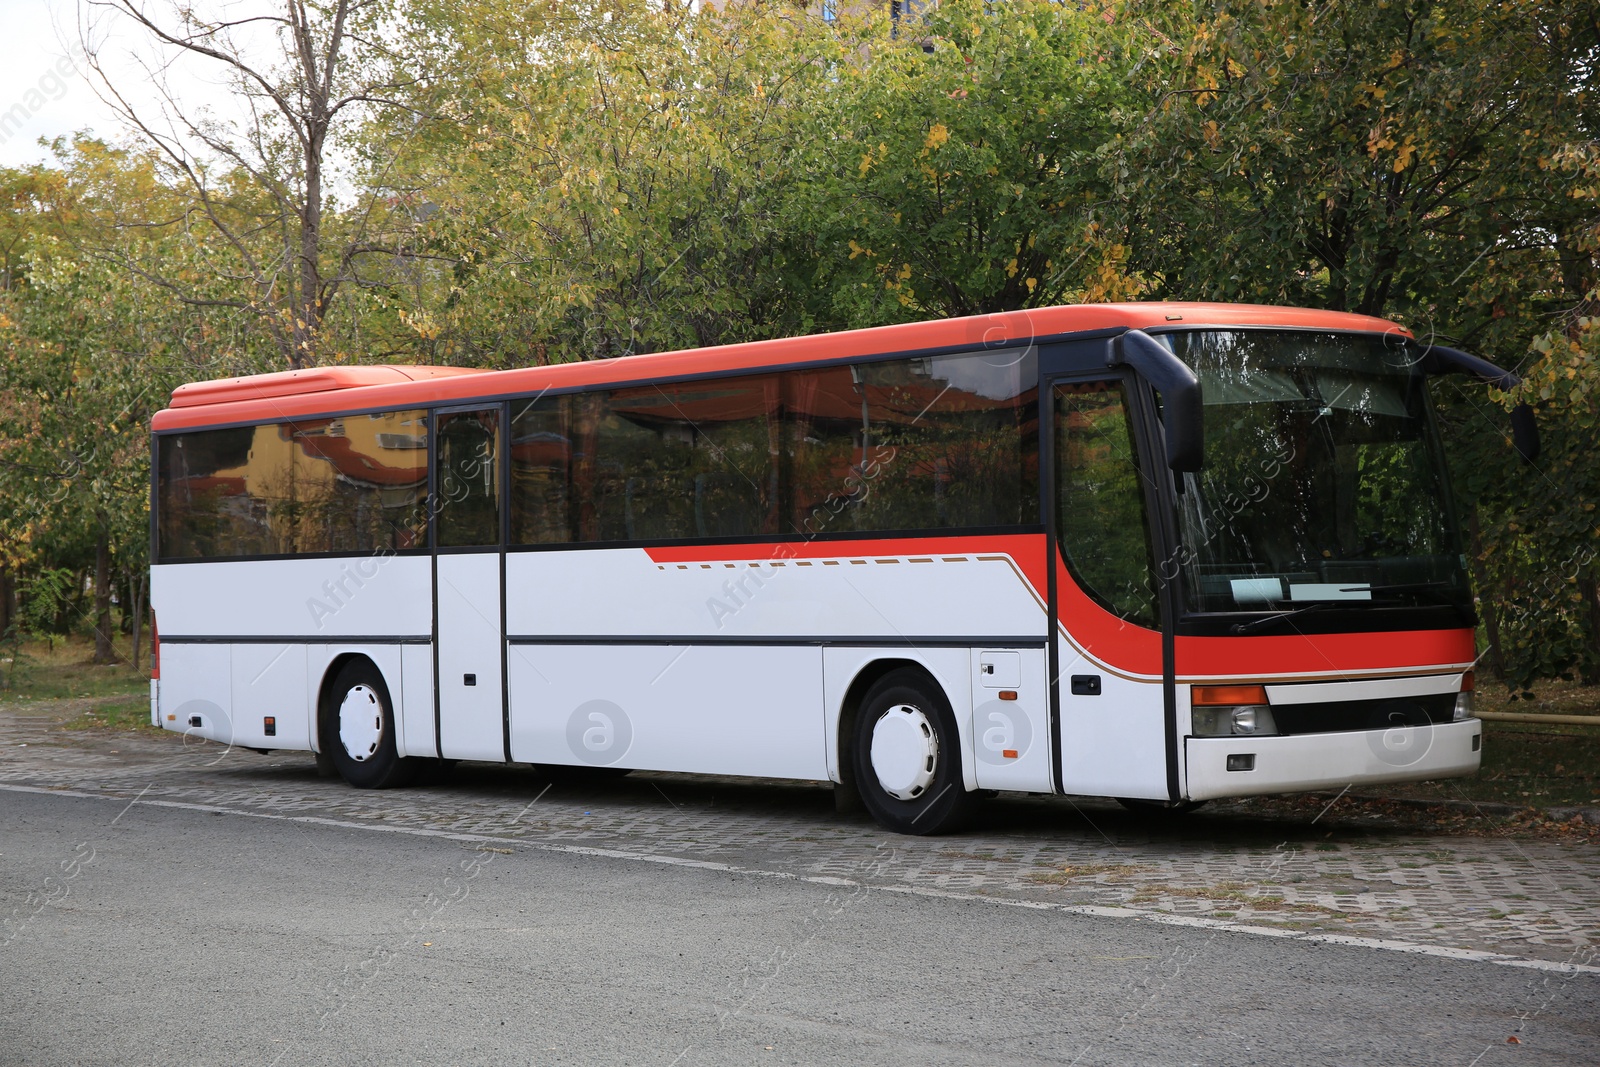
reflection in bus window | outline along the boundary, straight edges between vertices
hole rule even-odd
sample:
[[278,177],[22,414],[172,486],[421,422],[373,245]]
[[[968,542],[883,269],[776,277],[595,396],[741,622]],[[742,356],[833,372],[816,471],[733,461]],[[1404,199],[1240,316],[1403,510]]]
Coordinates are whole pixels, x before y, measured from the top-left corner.
[[436,504],[436,541],[439,546],[458,547],[496,545],[500,541],[498,457],[500,408],[490,409],[442,414],[437,417],[437,463],[439,483],[439,498]]
[[425,541],[424,499],[427,485],[426,417],[423,411],[399,411],[339,418],[325,418],[162,436],[158,444],[159,556],[166,559],[370,551],[421,547]]
[[1058,495],[1058,535],[1065,556],[1076,580],[1099,602],[1120,617],[1147,626],[1156,626],[1158,615],[1143,484],[1128,418],[1124,386],[1118,381],[1058,385],[1055,391]]
[[809,400],[805,433],[796,435],[794,460],[799,508],[806,516],[806,531],[835,533],[999,527],[1038,523],[1037,416],[1037,361],[1032,348],[885,362],[796,373],[800,390]]
[[1038,523],[1036,356],[1031,348],[619,389],[512,403],[513,544],[789,536],[1016,526]]

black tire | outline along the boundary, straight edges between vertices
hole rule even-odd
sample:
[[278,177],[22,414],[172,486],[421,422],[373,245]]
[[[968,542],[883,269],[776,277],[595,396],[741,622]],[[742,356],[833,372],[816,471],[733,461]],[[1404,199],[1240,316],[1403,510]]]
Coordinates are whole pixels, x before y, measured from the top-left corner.
[[409,784],[418,770],[418,760],[398,757],[391,699],[382,675],[370,661],[362,659],[349,662],[338,673],[328,691],[328,698],[320,716],[320,737],[323,753],[329,757],[341,777],[352,787],[367,789],[391,788]]
[[1207,803],[1206,800],[1170,802],[1137,798],[1116,798],[1117,802],[1127,810],[1135,814],[1155,819],[1174,818],[1188,814]]
[[[969,822],[977,807],[977,797],[966,791],[961,770],[960,741],[951,707],[939,687],[921,671],[905,668],[888,673],[867,691],[857,715],[851,754],[856,787],[867,810],[879,824],[894,832],[913,835],[929,835],[957,830]],[[874,763],[874,743],[881,721],[884,725],[882,752],[887,765],[881,770]]]

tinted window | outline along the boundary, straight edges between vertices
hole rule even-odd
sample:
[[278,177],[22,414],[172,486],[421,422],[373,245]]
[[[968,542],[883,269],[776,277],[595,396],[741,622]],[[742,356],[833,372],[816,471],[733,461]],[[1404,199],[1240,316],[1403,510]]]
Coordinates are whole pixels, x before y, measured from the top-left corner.
[[524,543],[759,536],[778,532],[778,456],[782,409],[778,376],[641,387],[540,400],[520,407],[514,403],[512,454],[514,539]]
[[1037,414],[1037,364],[1034,349],[1025,349],[885,362],[795,374],[800,425],[791,437],[797,502],[807,533],[841,533],[1009,526],[1038,523]]
[[1124,386],[1116,381],[1057,386],[1055,393],[1058,491],[1058,533],[1063,551],[1077,581],[1102,604],[1121,617],[1150,626],[1156,626],[1157,604],[1142,478],[1128,417]]
[[435,519],[437,544],[444,547],[496,546],[500,539],[499,515],[500,487],[498,472],[500,408],[495,408],[440,414],[436,423],[439,490]]
[[409,549],[422,544],[427,473],[426,419],[420,410],[291,422],[163,436],[158,443],[158,554],[166,559]]
[[513,543],[790,536],[1006,526],[1038,523],[1036,358],[1028,349],[630,388],[512,404]]
[[571,495],[571,469],[574,457],[573,405],[570,396],[513,401],[510,444],[511,508],[511,544],[563,543],[577,538],[577,519]]

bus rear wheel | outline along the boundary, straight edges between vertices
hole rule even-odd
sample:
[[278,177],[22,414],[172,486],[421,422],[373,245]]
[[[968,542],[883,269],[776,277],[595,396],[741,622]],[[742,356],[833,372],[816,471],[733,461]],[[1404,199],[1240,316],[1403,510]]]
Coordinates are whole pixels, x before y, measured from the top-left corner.
[[885,675],[867,691],[857,715],[852,757],[857,788],[869,813],[885,828],[903,834],[926,835],[952,831],[966,825],[976,809],[976,798],[965,790],[961,770],[959,737],[951,708],[939,687],[920,671],[902,668]]
[[322,712],[320,737],[323,753],[327,755],[342,778],[355,788],[390,788],[408,784],[416,773],[416,761],[398,756],[391,699],[381,674],[369,660],[354,660],[341,668],[328,692],[328,697]]

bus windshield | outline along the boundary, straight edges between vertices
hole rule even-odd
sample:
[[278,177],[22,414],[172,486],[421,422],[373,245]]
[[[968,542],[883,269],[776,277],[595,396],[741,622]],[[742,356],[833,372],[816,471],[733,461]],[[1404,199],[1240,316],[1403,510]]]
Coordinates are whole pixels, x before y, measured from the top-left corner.
[[1184,475],[1177,506],[1187,610],[1202,612],[1281,612],[1317,604],[1337,607],[1455,605],[1470,613],[1470,599],[1459,535],[1445,488],[1442,456],[1429,416],[1415,349],[1398,339],[1370,335],[1258,330],[1218,330],[1168,334],[1174,352],[1197,373],[1204,393],[1204,469]]

